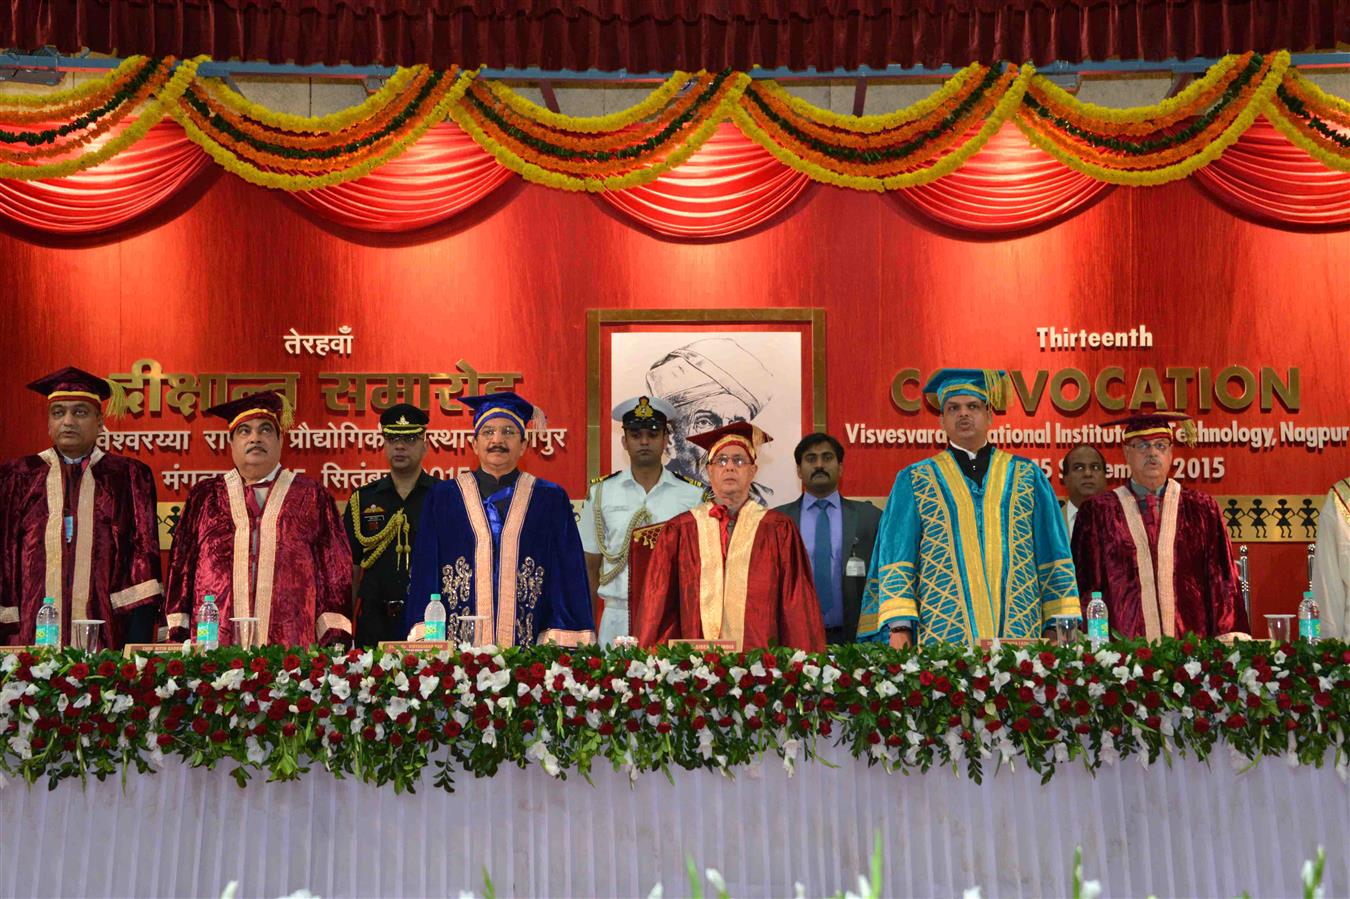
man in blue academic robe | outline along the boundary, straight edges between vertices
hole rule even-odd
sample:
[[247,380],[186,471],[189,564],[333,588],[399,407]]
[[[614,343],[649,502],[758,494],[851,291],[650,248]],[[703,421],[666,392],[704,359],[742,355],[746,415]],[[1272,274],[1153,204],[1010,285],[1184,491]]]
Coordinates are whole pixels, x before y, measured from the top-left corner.
[[[572,645],[594,641],[594,622],[585,559],[570,502],[563,488],[517,469],[526,447],[526,429],[535,415],[534,406],[514,393],[504,392],[462,399],[474,412],[472,447],[481,467],[452,480],[436,483],[427,495],[413,552],[404,622],[412,639],[419,639],[430,594],[439,592],[447,611],[447,637],[455,641],[506,646],[556,642]],[[457,621],[462,616],[479,616],[479,621]]]
[[1033,461],[994,448],[987,440],[995,406],[1003,405],[1007,382],[1002,371],[943,369],[924,388],[926,396],[940,409],[943,429],[952,445],[939,454],[900,471],[881,519],[858,628],[858,638],[900,646],[910,643],[964,642],[974,645],[983,638],[1038,638],[1055,618],[1080,618],[1078,592],[1065,524],[1049,481]]

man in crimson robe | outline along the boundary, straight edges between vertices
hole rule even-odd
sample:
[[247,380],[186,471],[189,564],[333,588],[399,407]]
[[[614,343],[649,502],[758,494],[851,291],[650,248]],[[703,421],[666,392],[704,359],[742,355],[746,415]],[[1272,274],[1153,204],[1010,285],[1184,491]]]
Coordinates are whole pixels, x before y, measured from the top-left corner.
[[[1212,498],[1169,478],[1172,465],[1175,422],[1190,422],[1187,415],[1176,413],[1137,414],[1107,424],[1123,424],[1122,444],[1131,476],[1125,485],[1088,499],[1079,510],[1071,542],[1082,603],[1086,605],[1098,591],[1108,607],[1109,629],[1125,638],[1175,636],[1190,632],[1211,637],[1249,631],[1248,615],[1240,597],[1232,550],[1219,508]],[[1193,425],[1181,428],[1179,438],[1193,440]]]
[[256,642],[297,646],[352,641],[351,551],[334,500],[317,481],[283,468],[280,461],[283,433],[291,424],[289,402],[275,391],[266,391],[214,406],[205,413],[227,421],[234,470],[199,482],[190,492],[174,537],[168,571],[166,610],[171,639],[184,639],[204,596],[213,595],[220,613],[220,644],[237,642],[232,618],[257,618]]
[[405,621],[411,639],[422,639],[426,607],[433,592],[441,596],[447,615],[447,637],[455,641],[503,647],[551,642],[572,645],[595,642],[594,617],[585,560],[570,501],[561,486],[521,471],[518,466],[527,446],[526,428],[541,417],[532,403],[510,391],[460,399],[475,413],[472,447],[480,462],[478,469],[432,485],[424,504],[412,556]]
[[642,646],[656,646],[672,639],[733,640],[739,650],[781,645],[812,651],[824,651],[825,633],[808,558],[796,525],[785,515],[748,501],[757,471],[757,449],[772,439],[757,426],[743,421],[688,437],[705,451],[713,500],[672,518],[662,530],[648,564],[642,599],[632,625],[634,635]]
[[113,648],[149,638],[162,601],[154,475],[145,463],[99,450],[96,444],[104,423],[103,402],[108,401],[108,416],[121,414],[120,395],[108,381],[75,368],[66,368],[27,385],[46,398],[51,449],[6,463],[0,470],[0,642],[33,643],[37,613],[46,596],[54,597],[60,615],[62,644],[70,644],[72,620],[102,620],[100,646]]

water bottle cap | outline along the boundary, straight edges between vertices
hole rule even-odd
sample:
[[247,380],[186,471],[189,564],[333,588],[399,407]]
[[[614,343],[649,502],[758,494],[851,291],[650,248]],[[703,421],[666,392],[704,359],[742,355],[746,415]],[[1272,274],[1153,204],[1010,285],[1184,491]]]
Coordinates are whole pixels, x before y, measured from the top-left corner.
[[1091,595],[1092,599],[1101,599],[1102,595],[1101,591],[1092,591]]
[[55,601],[54,597],[49,596],[44,598],[43,603],[45,605],[54,605]]
[[431,601],[441,601],[441,594],[437,593],[431,593],[430,596]]
[[208,594],[204,596],[204,602],[215,604],[215,599],[214,595]]
[[1311,590],[1303,592],[1303,598],[1311,600],[1313,598],[1313,594]]

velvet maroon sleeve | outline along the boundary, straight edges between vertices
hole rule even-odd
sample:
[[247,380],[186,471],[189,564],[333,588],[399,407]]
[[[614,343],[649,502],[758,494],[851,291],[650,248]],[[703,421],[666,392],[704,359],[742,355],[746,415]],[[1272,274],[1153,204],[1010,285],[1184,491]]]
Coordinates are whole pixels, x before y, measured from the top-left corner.
[[1081,609],[1086,621],[1086,610],[1093,592],[1106,593],[1105,587],[1107,580],[1102,534],[1105,523],[1100,504],[1089,500],[1079,508],[1071,536],[1072,555],[1078,583]]
[[808,558],[797,527],[785,518],[787,526],[778,526],[776,537],[779,567],[775,573],[780,583],[778,632],[781,645],[813,652],[823,652],[826,645],[823,622]]
[[203,508],[207,495],[204,490],[193,488],[184,503],[171,545],[164,597],[164,612],[169,641],[186,640],[190,632],[199,550],[197,543]]
[[11,465],[4,465],[0,470],[0,645],[8,644],[19,632],[18,620],[20,599],[18,585],[18,559],[20,551],[20,541],[15,525],[19,511],[13,507]]
[[136,598],[125,604],[115,604],[120,612],[127,612],[142,606],[162,604],[161,559],[158,537],[158,521],[154,473],[145,463],[135,462],[129,469],[129,481],[132,533],[126,536],[126,568],[121,579],[121,588],[136,592]]
[[315,561],[316,583],[316,629],[319,644],[326,644],[341,641],[351,641],[353,634],[351,613],[352,554],[336,503],[321,487],[316,487],[317,533],[313,549]]
[[630,629],[640,645],[644,647],[655,647],[679,636],[679,609],[681,598],[681,586],[678,565],[682,535],[685,525],[691,520],[687,514],[681,514],[667,524],[662,530],[648,561],[642,597]]
[[1206,556],[1210,561],[1208,574],[1209,606],[1213,616],[1212,635],[1216,636],[1234,632],[1250,633],[1250,625],[1246,609],[1242,602],[1231,544],[1220,510],[1212,498],[1204,495],[1203,512],[1208,545]]

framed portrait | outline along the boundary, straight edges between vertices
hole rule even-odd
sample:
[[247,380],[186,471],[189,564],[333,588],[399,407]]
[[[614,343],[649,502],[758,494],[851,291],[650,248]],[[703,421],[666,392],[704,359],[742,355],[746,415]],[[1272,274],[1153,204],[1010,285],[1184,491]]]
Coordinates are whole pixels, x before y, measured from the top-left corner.
[[822,308],[671,310],[595,309],[587,312],[588,378],[588,473],[592,477],[629,466],[621,444],[622,429],[609,415],[616,402],[635,396],[661,397],[678,411],[665,460],[671,471],[706,482],[704,452],[686,438],[738,420],[754,422],[774,439],[760,450],[759,470],[751,497],[770,507],[792,500],[800,491],[792,449],[804,434],[826,429],[825,320]]

